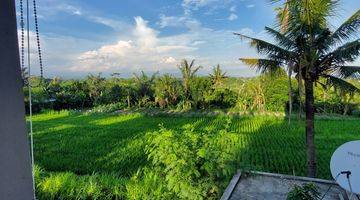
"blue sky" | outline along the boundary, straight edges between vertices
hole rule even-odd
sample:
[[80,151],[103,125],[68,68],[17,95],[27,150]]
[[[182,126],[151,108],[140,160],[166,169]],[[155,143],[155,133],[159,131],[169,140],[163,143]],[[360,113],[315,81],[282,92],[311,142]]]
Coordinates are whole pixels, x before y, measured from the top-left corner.
[[[254,57],[258,55],[250,48],[247,43],[236,38],[232,33],[239,32],[264,39],[269,39],[263,30],[264,26],[273,26],[275,20],[274,9],[277,5],[270,4],[268,0],[85,0],[37,0],[42,45],[44,53],[45,73],[47,77],[59,76],[65,78],[74,78],[83,77],[91,73],[100,73],[107,75],[117,71],[124,77],[128,77],[138,71],[169,73],[179,75],[177,67],[182,58],[195,59],[197,64],[203,66],[200,74],[208,74],[214,65],[220,64],[229,76],[254,76],[256,73],[238,61],[238,57]],[[342,0],[336,16],[332,17],[331,22],[334,27],[360,8],[360,0]],[[39,72],[36,57],[36,49],[33,44],[31,48],[34,75]],[[33,30],[30,35],[34,44],[35,39]]]

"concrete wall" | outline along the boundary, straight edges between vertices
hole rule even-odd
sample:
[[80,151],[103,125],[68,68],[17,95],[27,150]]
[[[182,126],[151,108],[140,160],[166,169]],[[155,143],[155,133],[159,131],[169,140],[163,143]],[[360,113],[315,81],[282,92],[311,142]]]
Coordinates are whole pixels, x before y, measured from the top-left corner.
[[32,181],[30,160],[29,145],[26,130],[24,104],[20,71],[18,44],[17,39],[16,14],[15,9],[15,0],[0,0],[0,200],[26,200],[33,199]]

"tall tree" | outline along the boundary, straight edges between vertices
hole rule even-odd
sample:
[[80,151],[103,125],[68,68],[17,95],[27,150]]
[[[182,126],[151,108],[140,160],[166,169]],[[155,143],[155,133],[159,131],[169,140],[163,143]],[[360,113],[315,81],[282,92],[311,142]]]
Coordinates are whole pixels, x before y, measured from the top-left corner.
[[227,77],[226,74],[227,73],[222,71],[219,64],[217,66],[213,68],[213,73],[208,75],[210,76],[210,80],[211,79],[214,86],[215,87],[217,87],[223,84],[224,79],[228,78]]
[[181,93],[181,84],[180,80],[168,74],[166,74],[159,78],[158,78],[155,84],[155,100],[159,105],[162,108],[166,106],[175,105],[177,102]]
[[99,75],[95,75],[91,74],[87,76],[86,83],[89,91],[89,95],[94,105],[98,105],[101,103],[100,100],[103,94],[104,89],[105,79],[104,77],[101,77],[101,73],[97,74]]
[[157,76],[158,72],[154,73],[150,76],[146,75],[147,74],[143,71],[141,71],[141,74],[138,74],[134,73],[135,84],[136,88],[137,86],[138,94],[142,99],[139,99],[139,103],[141,103],[140,101],[144,100],[145,99],[152,100],[154,97],[153,85]]
[[353,62],[360,54],[360,40],[357,35],[360,27],[360,9],[334,31],[329,28],[328,17],[333,15],[337,2],[332,0],[288,0],[286,3],[288,15],[287,13],[286,29],[278,30],[267,27],[265,28],[268,33],[273,36],[276,42],[275,44],[266,41],[236,33],[239,37],[251,40],[251,46],[256,48],[259,53],[265,55],[267,58],[241,58],[240,60],[249,65],[256,68],[261,72],[273,71],[280,67],[287,66],[293,64],[293,73],[303,81],[305,86],[306,133],[308,177],[316,177],[316,160],[314,136],[314,83],[318,82],[320,77],[327,79],[329,84],[335,87],[339,87],[357,93],[359,89],[344,79],[360,73],[360,67],[356,66],[348,66],[347,63]]
[[195,60],[192,60],[190,64],[188,62],[186,59],[184,59],[179,67],[180,70],[182,74],[182,83],[183,83],[185,99],[188,100],[190,99],[190,84],[191,80],[195,77],[195,75],[197,72],[201,67],[202,66],[195,67],[194,64]]

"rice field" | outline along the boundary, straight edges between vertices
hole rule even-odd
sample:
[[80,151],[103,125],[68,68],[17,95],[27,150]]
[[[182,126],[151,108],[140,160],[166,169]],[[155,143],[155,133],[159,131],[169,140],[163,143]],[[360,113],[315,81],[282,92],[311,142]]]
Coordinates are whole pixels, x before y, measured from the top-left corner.
[[[194,124],[198,132],[221,129],[226,123],[229,117],[223,116],[150,116],[137,113],[133,114],[85,114],[62,111],[36,115],[33,119],[34,125],[35,161],[37,166],[41,168],[41,174],[37,176],[38,192],[43,199],[58,199],[66,186],[61,185],[61,177],[66,176],[72,180],[72,187],[67,183],[65,194],[73,193],[73,199],[86,199],[86,196],[79,196],[79,192],[70,189],[77,186],[88,188],[90,184],[96,183],[94,187],[85,192],[91,193],[92,197],[97,194],[99,199],[103,199],[104,188],[110,190],[105,193],[119,194],[108,198],[112,199],[121,199],[126,198],[126,183],[138,170],[148,165],[147,156],[144,148],[146,144],[145,133],[158,130],[160,124],[169,129],[179,130],[187,124]],[[306,161],[304,124],[296,120],[289,126],[286,119],[279,117],[231,117],[229,130],[238,136],[236,147],[238,154],[235,159],[238,168],[303,176],[306,175]],[[360,119],[317,119],[315,123],[316,129],[316,136],[318,172],[318,178],[330,179],[329,162],[333,151],[342,144],[348,141],[360,139]]]

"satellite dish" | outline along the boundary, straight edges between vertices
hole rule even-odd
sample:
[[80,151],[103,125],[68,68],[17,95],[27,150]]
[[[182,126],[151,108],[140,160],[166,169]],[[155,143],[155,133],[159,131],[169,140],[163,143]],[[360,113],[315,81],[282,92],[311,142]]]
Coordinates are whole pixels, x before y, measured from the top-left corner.
[[[331,173],[333,177],[340,186],[341,187],[348,191],[356,194],[360,194],[360,140],[348,142],[342,145],[336,150],[332,156],[330,164]],[[349,171],[352,174],[347,175]]]

